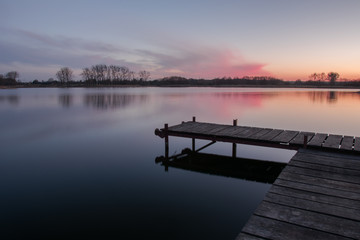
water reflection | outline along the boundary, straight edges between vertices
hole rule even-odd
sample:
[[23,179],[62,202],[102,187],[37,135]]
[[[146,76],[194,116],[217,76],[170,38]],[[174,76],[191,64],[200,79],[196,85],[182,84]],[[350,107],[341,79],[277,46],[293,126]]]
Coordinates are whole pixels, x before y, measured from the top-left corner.
[[[171,157],[167,160],[163,157],[156,158],[155,162],[161,162],[167,172],[169,167],[193,171],[203,173],[247,180],[272,184],[276,179],[286,164],[285,163],[265,161],[248,159],[236,158],[212,154],[202,153],[188,153],[190,154],[172,158]],[[184,153],[189,151],[183,150]]]
[[0,103],[3,102],[8,102],[12,105],[18,105],[19,101],[19,97],[17,95],[1,96],[0,94]]
[[147,101],[148,95],[139,95],[119,94],[89,94],[85,95],[84,100],[85,106],[103,110],[109,109],[113,109],[124,108],[134,103],[143,103]]
[[68,94],[62,94],[64,95],[59,95],[59,101],[60,105],[61,105],[66,108],[68,108],[72,105],[73,101],[73,99],[72,95]]

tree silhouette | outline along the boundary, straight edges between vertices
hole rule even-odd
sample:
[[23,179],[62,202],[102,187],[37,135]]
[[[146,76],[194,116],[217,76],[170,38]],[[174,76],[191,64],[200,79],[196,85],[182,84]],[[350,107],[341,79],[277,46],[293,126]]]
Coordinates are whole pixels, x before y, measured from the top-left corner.
[[15,80],[19,77],[19,73],[16,71],[10,71],[12,72],[8,72],[6,75],[6,78],[10,79]]
[[336,80],[339,78],[339,74],[336,72],[329,72],[328,75],[328,79],[332,85],[334,85]]
[[70,82],[73,80],[73,72],[70,68],[66,67],[61,68],[56,74],[56,77],[61,83]]

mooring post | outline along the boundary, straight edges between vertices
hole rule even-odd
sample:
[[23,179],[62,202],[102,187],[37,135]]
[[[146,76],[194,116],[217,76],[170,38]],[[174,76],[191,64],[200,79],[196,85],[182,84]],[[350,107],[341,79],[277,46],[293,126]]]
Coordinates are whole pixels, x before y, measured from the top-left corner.
[[[195,138],[192,138],[192,151],[195,152],[195,146],[196,148],[195,143]],[[192,118],[193,123],[194,122],[196,122],[196,118],[194,115]]]
[[164,125],[165,141],[165,157],[166,161],[168,160],[169,156],[169,143],[168,128],[168,124],[166,124]]
[[308,136],[306,135],[304,135],[304,148],[306,149],[307,148]]
[[[237,152],[237,147],[236,143],[233,143],[232,146],[232,157],[235,158],[236,158]],[[237,119],[234,119],[233,122],[233,126],[237,126]]]

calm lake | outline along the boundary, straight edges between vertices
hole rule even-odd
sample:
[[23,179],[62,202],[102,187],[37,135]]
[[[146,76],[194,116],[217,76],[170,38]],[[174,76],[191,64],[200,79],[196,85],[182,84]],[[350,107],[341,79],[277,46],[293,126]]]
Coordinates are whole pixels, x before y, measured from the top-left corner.
[[[191,120],[196,115],[197,121],[232,124],[233,119],[238,119],[238,125],[308,131],[360,136],[360,90],[346,90],[221,88],[72,88],[68,89],[47,88],[43,89],[16,89],[0,90],[0,239],[234,239],[263,198],[272,184],[256,181],[171,167],[166,172],[164,166],[155,163],[156,157],[164,155],[164,140],[154,135],[155,128],[161,128],[166,123],[172,125]],[[273,161],[286,162],[296,153],[293,151],[238,145],[237,157]],[[175,154],[187,147],[191,147],[191,140],[170,137],[170,154]],[[203,152],[231,156],[231,144],[216,143]],[[209,142],[198,141],[197,146],[201,146]]]

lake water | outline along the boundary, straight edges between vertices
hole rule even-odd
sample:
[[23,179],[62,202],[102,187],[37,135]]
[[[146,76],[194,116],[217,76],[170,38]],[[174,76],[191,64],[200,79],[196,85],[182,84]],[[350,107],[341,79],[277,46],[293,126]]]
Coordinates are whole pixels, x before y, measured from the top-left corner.
[[[267,183],[211,174],[171,167],[166,172],[164,166],[155,163],[155,158],[164,154],[164,140],[154,135],[154,129],[163,127],[164,123],[172,125],[191,120],[194,115],[198,121],[231,124],[233,119],[238,119],[238,125],[320,132],[360,136],[360,94],[355,90],[328,90],[212,88],[92,88],[47,89],[16,89],[0,90],[0,239],[234,239],[272,185]],[[287,162],[296,152],[290,151],[238,145],[238,157],[271,161]],[[176,154],[186,147],[191,147],[191,140],[170,137],[170,154]],[[218,143],[207,148],[204,152],[231,156],[231,144]],[[207,141],[197,141],[199,147]]]

